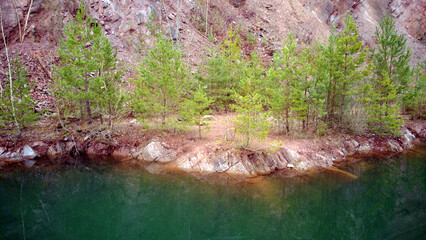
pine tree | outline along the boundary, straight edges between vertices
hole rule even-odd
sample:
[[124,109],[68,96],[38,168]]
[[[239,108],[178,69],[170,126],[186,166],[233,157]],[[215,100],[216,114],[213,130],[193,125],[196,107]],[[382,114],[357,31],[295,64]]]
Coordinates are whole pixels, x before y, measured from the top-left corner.
[[314,122],[320,112],[319,111],[322,106],[318,103],[317,84],[316,80],[318,80],[314,77],[315,67],[315,54],[311,48],[311,46],[306,46],[304,50],[300,53],[299,58],[299,66],[298,70],[299,82],[299,86],[301,95],[299,99],[299,104],[296,105],[298,106],[295,110],[299,118],[302,122],[302,127],[304,131],[308,130],[310,124]]
[[244,61],[241,71],[242,71],[242,78],[240,79],[238,91],[235,91],[233,95],[235,103],[232,107],[238,115],[235,117],[234,122],[236,127],[236,131],[240,137],[244,138],[243,146],[247,147],[252,143],[253,139],[263,140],[270,131],[271,123],[268,121],[269,113],[264,111],[265,99],[263,94],[265,92],[263,88],[264,82],[263,66],[258,56],[253,52],[249,61]]
[[426,118],[426,60],[417,65],[413,72],[413,79],[411,82],[411,86],[409,86],[408,90],[403,102],[405,111],[409,113],[413,118],[422,118],[422,119]]
[[187,66],[182,58],[182,54],[180,49],[176,48],[171,40],[167,39],[160,31],[153,47],[149,51],[148,55],[142,61],[138,69],[139,73],[138,77],[135,81],[136,87],[132,100],[134,109],[141,117],[156,116],[160,116],[162,126],[165,127],[167,117],[171,114],[178,113],[181,106],[188,82]]
[[375,75],[372,79],[370,84],[371,88],[371,98],[367,98],[369,113],[369,128],[375,132],[382,134],[398,134],[399,129],[403,123],[399,109],[402,101],[407,95],[407,87],[412,74],[409,64],[411,53],[410,49],[405,46],[406,40],[403,35],[398,35],[395,28],[395,22],[390,14],[386,14],[382,19],[380,23],[380,28],[376,29],[375,37],[377,44],[377,52],[374,48],[372,54],[374,65],[374,71]]
[[94,35],[93,48],[99,50],[94,53],[93,59],[98,62],[97,80],[100,84],[100,88],[94,89],[96,96],[95,100],[99,106],[101,122],[103,122],[102,116],[104,115],[108,116],[108,126],[113,128],[113,123],[119,116],[120,110],[123,106],[123,103],[126,97],[121,88],[121,82],[124,72],[122,69],[123,66],[119,63],[117,56],[117,50],[113,48],[109,40],[106,38],[101,30],[100,26],[96,26],[93,30]]
[[398,100],[397,87],[395,83],[392,83],[386,72],[385,72],[380,76],[384,76],[381,78],[377,78],[374,86],[368,85],[369,98],[366,98],[366,102],[368,103],[367,110],[369,114],[367,121],[371,130],[381,135],[387,135],[391,134],[395,135],[399,135],[399,128],[403,125],[403,121],[401,116],[399,112],[400,106],[400,102],[396,100]]
[[243,146],[248,147],[252,143],[253,139],[257,139],[261,140],[265,138],[269,132],[271,125],[268,121],[269,113],[263,111],[263,100],[261,95],[255,92],[251,92],[244,96],[242,96],[237,93],[235,95],[235,100],[236,104],[233,107],[237,114],[234,121],[238,135],[244,138],[244,142]]
[[204,119],[205,115],[211,114],[212,110],[209,108],[213,100],[208,98],[203,88],[199,87],[192,95],[191,98],[185,100],[182,111],[181,115],[183,116],[185,120],[189,122],[189,123],[198,127],[199,138],[203,137],[202,136],[202,132],[208,131],[210,129],[208,121]]
[[297,53],[297,43],[292,34],[290,34],[288,38],[284,40],[284,45],[280,52],[274,54],[272,67],[267,71],[267,78],[269,83],[270,89],[269,91],[271,95],[270,100],[271,109],[275,117],[280,121],[284,121],[284,133],[290,133],[290,125],[292,121],[292,111],[301,107],[302,102],[301,98],[303,94],[300,87],[299,70],[299,59]]
[[326,116],[325,121],[329,127],[334,127],[337,120],[338,93],[338,87],[339,81],[342,77],[343,73],[340,67],[343,60],[338,52],[337,42],[339,38],[335,28],[333,27],[327,43],[326,45],[320,45],[320,53],[321,53],[317,62],[318,64],[318,71],[317,75],[321,80],[326,87],[326,96],[325,105]]
[[105,36],[99,23],[95,22],[86,12],[86,5],[82,2],[77,12],[75,19],[73,19],[65,26],[64,31],[65,38],[61,40],[60,48],[58,50],[60,61],[60,65],[56,71],[56,78],[54,82],[54,93],[58,101],[56,104],[58,108],[58,114],[63,115],[67,110],[71,113],[75,111],[75,106],[80,106],[80,113],[83,119],[84,107],[90,124],[92,121],[93,106],[98,106],[102,122],[102,115],[108,115],[108,125],[111,127],[116,115],[118,107],[122,101],[122,95],[119,89],[123,70],[120,71],[117,56],[117,51],[113,49],[109,41]]
[[[4,87],[0,101],[0,127],[7,129],[13,129],[13,131],[20,135],[21,129],[38,119],[39,113],[34,112],[35,103],[33,101],[30,95],[30,91],[33,87],[27,76],[27,71],[18,57],[17,55],[11,62],[11,71],[12,85],[6,84]],[[16,123],[14,122],[16,117]],[[13,102],[13,108],[12,105],[12,100]]]
[[340,128],[344,129],[344,122],[345,108],[348,104],[348,98],[354,91],[353,86],[358,84],[360,80],[370,74],[370,68],[364,68],[368,49],[363,47],[363,42],[359,40],[359,34],[356,23],[348,11],[345,21],[346,26],[343,31],[339,36],[337,42],[338,54],[342,57],[341,68],[342,75],[341,81],[342,89],[341,87],[340,120]]
[[206,85],[208,90],[207,93],[208,97],[214,99],[213,106],[219,110],[228,110],[230,104],[234,103],[234,99],[233,95],[234,91],[238,89],[238,84],[242,77],[241,68],[242,70],[244,60],[241,54],[241,41],[237,32],[231,27],[223,43],[218,48],[212,47],[210,50],[210,57],[205,58],[205,63],[201,65],[199,72],[199,79]]
[[388,12],[382,19],[375,33],[375,38],[377,45],[377,49],[373,49],[373,54],[375,68],[374,71],[376,77],[381,79],[382,82],[385,77],[385,73],[390,79],[391,83],[395,84],[399,96],[405,96],[408,84],[412,74],[409,64],[411,55],[411,50],[406,45],[407,40],[403,34],[398,35],[398,34],[395,28],[395,21],[391,15]]

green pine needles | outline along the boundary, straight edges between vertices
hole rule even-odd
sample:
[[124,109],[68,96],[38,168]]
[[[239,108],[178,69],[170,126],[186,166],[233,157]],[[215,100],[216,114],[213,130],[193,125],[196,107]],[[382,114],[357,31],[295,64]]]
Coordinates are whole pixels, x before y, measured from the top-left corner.
[[369,104],[367,108],[369,112],[368,125],[371,130],[379,134],[385,135],[390,134],[398,135],[400,128],[403,124],[400,108],[404,99],[407,99],[409,82],[412,80],[412,71],[409,64],[411,53],[410,49],[406,47],[406,38],[402,35],[398,35],[395,28],[395,21],[389,13],[382,18],[380,23],[380,27],[376,29],[376,33],[375,37],[377,44],[377,49],[373,50],[372,54],[374,65],[374,76],[371,81]]
[[56,105],[60,119],[69,117],[79,112],[82,120],[85,114],[89,123],[92,122],[94,112],[98,112],[101,123],[103,123],[103,116],[107,116],[108,120],[108,126],[112,127],[122,103],[124,99],[124,95],[121,89],[121,79],[123,72],[117,58],[117,51],[114,49],[102,30],[100,24],[95,21],[86,13],[85,4],[82,2],[75,18],[68,23],[64,29],[65,38],[61,40],[60,48],[57,50],[60,58],[60,64],[56,70],[56,76],[53,87],[55,97],[58,99]]
[[27,71],[18,56],[15,56],[11,61],[11,77],[12,81],[4,86],[3,92],[1,92],[0,105],[0,127],[15,133],[19,136],[21,132],[21,129],[38,119],[40,114],[35,112],[34,111],[35,104],[30,95],[30,91],[33,87],[27,76]]
[[139,75],[134,81],[136,88],[132,97],[132,101],[133,107],[138,116],[143,119],[154,117],[159,117],[161,120],[161,128],[168,127],[166,123],[172,124],[175,122],[170,116],[178,114],[188,87],[188,81],[189,77],[186,64],[182,58],[182,53],[174,44],[170,39],[160,32],[157,36],[154,46],[150,49],[148,54],[140,64],[138,69]]
[[[333,27],[327,43],[303,46],[292,33],[284,40],[282,48],[275,52],[271,63],[267,67],[258,54],[245,55],[242,48],[247,45],[232,26],[220,45],[211,47],[209,54],[198,68],[197,74],[192,75],[179,46],[161,31],[161,20],[159,26],[149,25],[155,40],[140,63],[132,92],[129,99],[133,112],[148,127],[147,121],[162,129],[181,128],[186,124],[196,125],[199,137],[209,129],[209,124],[205,117],[213,112],[233,111],[237,113],[234,122],[236,131],[243,141],[243,147],[250,146],[254,141],[265,139],[273,124],[278,133],[289,135],[297,132],[319,134],[336,131],[345,132],[360,132],[371,131],[381,135],[398,134],[403,122],[400,109],[420,108],[419,117],[424,109],[424,66],[419,66],[415,72],[409,66],[411,52],[407,46],[405,36],[397,34],[392,17],[386,14],[376,32],[377,46],[371,52],[360,38],[355,19],[348,13],[345,18],[344,28],[340,30]],[[98,115],[102,123],[106,116],[110,127],[119,115],[126,99],[121,87],[122,70],[117,58],[117,53],[105,36],[99,24],[86,14],[83,3],[74,18],[64,29],[64,38],[58,51],[61,61],[57,68],[54,89],[60,119],[79,115],[90,122]]]

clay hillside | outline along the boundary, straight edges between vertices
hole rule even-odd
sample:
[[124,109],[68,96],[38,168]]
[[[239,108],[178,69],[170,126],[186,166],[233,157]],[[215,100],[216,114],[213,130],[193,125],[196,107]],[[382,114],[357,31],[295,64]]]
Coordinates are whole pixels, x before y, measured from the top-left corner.
[[[107,36],[119,52],[119,58],[129,66],[127,77],[131,76],[132,65],[136,65],[152,42],[147,25],[151,16],[155,15],[161,19],[166,32],[183,46],[184,56],[189,64],[195,66],[200,63],[202,54],[206,54],[205,49],[211,45],[211,39],[216,44],[220,43],[231,25],[238,27],[243,39],[257,40],[254,48],[246,46],[245,53],[249,55],[251,51],[258,51],[267,63],[275,51],[281,47],[283,38],[292,32],[301,43],[309,43],[315,41],[323,42],[328,37],[331,25],[342,27],[343,18],[347,11],[352,13],[360,30],[360,36],[368,45],[372,45],[375,30],[381,17],[388,11],[395,17],[398,31],[406,35],[408,46],[413,50],[412,65],[425,60],[426,23],[426,0],[358,0],[354,1],[324,0],[270,0],[266,1],[254,0],[163,0],[159,1],[149,0],[86,0],[92,16],[99,20]],[[79,0],[62,1],[56,0],[1,0],[0,6],[3,11],[5,33],[11,52],[17,52],[22,58],[29,71],[30,80],[37,84],[32,94],[39,108],[51,108],[52,104],[49,94],[49,83],[57,57],[56,49],[60,40],[63,26],[74,16],[80,2]],[[7,70],[3,43],[0,47],[0,78],[4,82]],[[207,22],[209,31],[206,32],[206,9],[208,9]],[[21,42],[19,38],[20,33],[25,36]]]

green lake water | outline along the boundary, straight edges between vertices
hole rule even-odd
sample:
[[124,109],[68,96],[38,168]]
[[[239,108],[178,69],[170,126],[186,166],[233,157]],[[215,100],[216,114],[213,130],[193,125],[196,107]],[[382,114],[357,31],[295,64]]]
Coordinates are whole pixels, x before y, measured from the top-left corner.
[[314,176],[290,178],[267,177],[255,184],[237,183],[222,177],[220,181],[200,180],[190,176],[174,175],[152,175],[139,169],[121,169],[105,166],[70,166],[59,169],[18,170],[0,173],[0,239],[76,239],[80,240],[111,239],[299,239],[426,239],[426,152],[422,149],[399,157],[384,159],[371,158],[365,162],[348,165],[344,169],[361,176],[356,180],[348,181],[327,173],[319,173]]

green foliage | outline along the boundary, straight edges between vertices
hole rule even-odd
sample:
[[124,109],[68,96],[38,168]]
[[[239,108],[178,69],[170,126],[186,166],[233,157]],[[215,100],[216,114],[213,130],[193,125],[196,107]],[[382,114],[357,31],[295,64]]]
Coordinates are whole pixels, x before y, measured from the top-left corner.
[[[27,70],[18,57],[17,56],[11,60],[12,86],[9,84],[5,84],[0,100],[0,128],[11,129],[19,134],[21,129],[31,123],[37,120],[40,114],[34,112],[35,103],[33,101],[30,95],[30,91],[33,87],[27,76]],[[14,117],[15,115],[18,124],[16,126]],[[10,88],[10,87],[12,87],[12,92]],[[12,100],[13,104],[14,108],[12,106]]]
[[341,79],[343,74],[340,67],[342,63],[342,58],[338,55],[337,42],[339,37],[336,33],[336,29],[333,27],[327,43],[326,45],[320,45],[320,55],[318,61],[318,70],[317,77],[319,77],[321,82],[325,85],[325,93],[326,91],[325,102],[326,106],[325,107],[326,116],[325,121],[329,127],[334,126],[337,121],[338,89],[339,79]]
[[345,21],[346,26],[343,31],[339,36],[337,43],[338,54],[342,59],[341,71],[343,74],[341,80],[341,99],[340,108],[341,106],[340,115],[340,128],[344,129],[344,123],[345,109],[352,94],[356,93],[354,87],[358,85],[363,78],[369,75],[371,71],[370,67],[364,67],[368,49],[363,47],[363,42],[359,40],[359,33],[355,22],[351,15],[348,12]]
[[366,88],[370,89],[367,108],[369,115],[368,119],[369,127],[371,130],[380,134],[398,134],[399,129],[403,123],[400,110],[402,99],[409,99],[408,88],[412,73],[408,64],[409,64],[411,53],[410,49],[405,46],[406,40],[403,35],[398,35],[395,28],[395,22],[390,14],[386,14],[382,19],[380,23],[380,28],[377,28],[375,37],[377,44],[377,49],[373,49],[372,56],[374,63],[374,71],[375,75]]
[[410,83],[408,90],[405,96],[403,104],[404,104],[404,108],[412,117],[417,118],[422,118],[422,119],[426,118],[426,61],[422,61],[424,62],[418,64],[414,70],[413,79]]
[[244,138],[243,146],[248,147],[252,142],[254,138],[260,140],[265,139],[270,130],[271,124],[268,120],[269,113],[263,111],[262,99],[261,95],[252,92],[244,96],[242,96],[237,93],[235,95],[236,104],[232,108],[239,114],[235,118],[234,122],[236,126],[236,131],[240,137]]
[[325,105],[326,117],[325,121],[330,128],[339,127],[340,131],[349,127],[345,118],[353,118],[354,116],[349,114],[349,110],[348,106],[353,107],[356,103],[351,96],[358,92],[358,88],[362,86],[362,80],[371,73],[371,66],[365,66],[367,53],[367,49],[359,38],[359,34],[356,23],[348,11],[345,21],[345,27],[341,33],[337,34],[334,27],[326,45],[321,45],[320,49],[321,55],[318,62],[318,76],[324,84],[326,89]]
[[234,99],[233,94],[235,90],[237,90],[242,74],[243,59],[241,55],[240,43],[241,41],[239,35],[231,27],[225,40],[219,47],[219,50],[213,47],[210,51],[211,56],[206,58],[199,71],[198,77],[208,90],[207,95],[210,98],[214,99],[212,106],[219,110],[228,110],[230,104],[234,103]]
[[85,4],[82,2],[75,18],[70,21],[64,28],[64,32],[65,38],[61,42],[58,52],[60,59],[60,65],[56,70],[56,76],[53,87],[55,97],[59,100],[56,104],[60,115],[66,118],[65,113],[73,114],[77,106],[80,106],[80,113],[83,118],[83,107],[85,107],[89,122],[92,122],[92,110],[93,106],[98,106],[102,122],[102,115],[108,115],[109,125],[111,128],[123,101],[123,94],[120,90],[120,84],[123,73],[118,62],[117,55],[117,51],[113,49],[109,41],[105,36],[99,23],[95,22],[90,16],[86,14]]
[[406,45],[406,38],[401,34],[399,36],[395,28],[395,21],[391,15],[388,12],[382,19],[379,26],[376,30],[375,37],[377,44],[377,48],[373,50],[372,56],[373,54],[375,68],[374,72],[377,78],[385,78],[385,74],[389,77],[391,82],[396,86],[398,95],[403,97],[406,93],[408,84],[412,74],[409,64],[410,61],[411,51]]
[[198,127],[199,137],[200,139],[202,132],[210,130],[208,119],[204,119],[205,115],[211,114],[212,110],[208,108],[213,101],[213,100],[209,99],[204,91],[200,86],[192,95],[190,99],[185,99],[184,106],[182,110],[182,115],[186,121],[193,125],[195,125]]
[[284,127],[283,132],[288,133],[290,132],[290,126],[296,116],[296,112],[302,112],[306,109],[306,105],[302,98],[303,95],[301,73],[299,68],[300,64],[300,59],[297,52],[297,43],[292,34],[290,34],[288,38],[284,40],[284,45],[280,52],[274,54],[272,67],[268,69],[267,76],[269,87],[269,103],[271,107],[271,110],[275,118],[280,122],[284,122]]
[[188,81],[187,66],[183,60],[181,51],[174,46],[173,42],[160,33],[149,52],[140,64],[138,69],[139,75],[135,82],[136,88],[132,97],[132,103],[134,111],[142,118],[147,118],[153,116],[157,116],[161,117],[162,126],[165,127],[167,118],[169,115],[178,113],[188,85]]
[[397,89],[396,84],[392,83],[390,79],[387,75],[387,73],[383,73],[383,78],[377,78],[376,84],[373,86],[369,85],[369,94],[370,98],[366,98],[365,101],[370,105],[366,108],[369,114],[367,120],[369,125],[368,126],[372,131],[377,133],[381,135],[399,135],[399,129],[404,123],[400,114],[400,105],[397,99]]

